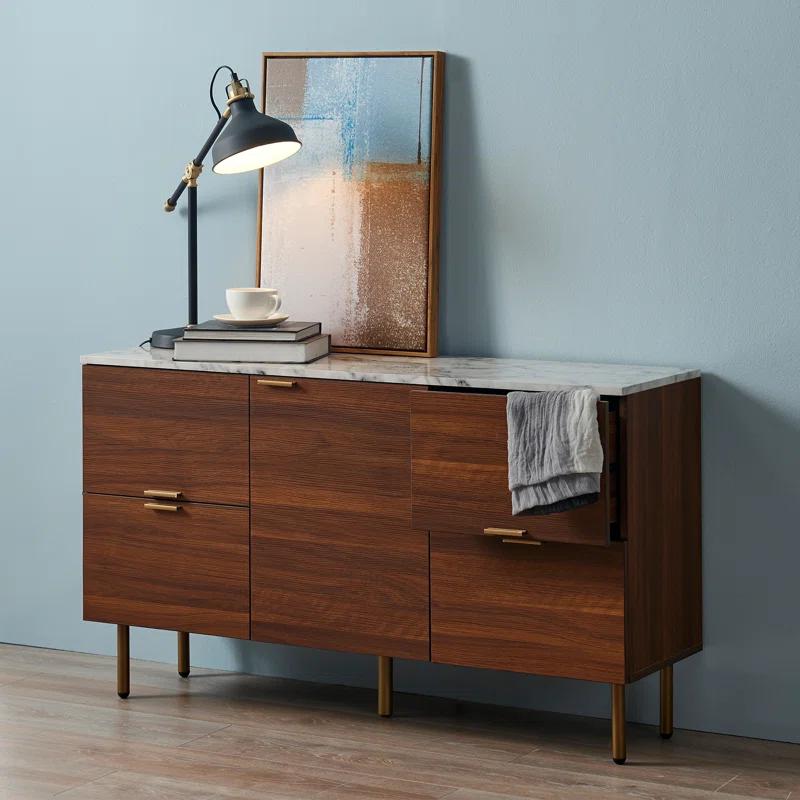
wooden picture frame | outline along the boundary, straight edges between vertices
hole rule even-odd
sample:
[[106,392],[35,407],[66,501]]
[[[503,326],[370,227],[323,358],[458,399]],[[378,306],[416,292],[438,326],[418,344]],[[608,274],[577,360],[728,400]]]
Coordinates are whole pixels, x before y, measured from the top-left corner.
[[[368,336],[357,344],[336,342],[332,337],[332,351],[363,354],[431,357],[437,355],[438,325],[438,283],[439,261],[441,170],[442,153],[444,73],[445,54],[439,51],[355,52],[266,52],[262,54],[261,110],[271,114],[267,93],[269,64],[279,59],[420,59],[420,65],[426,65],[425,59],[430,59],[430,125],[427,182],[427,203],[426,218],[416,219],[420,229],[426,224],[427,247],[424,253],[420,244],[415,252],[424,255],[424,265],[414,262],[408,269],[415,269],[415,296],[408,301],[415,303],[413,319],[424,323],[424,332],[417,331],[416,321],[413,330],[409,330],[408,315],[403,316],[405,328],[397,327],[397,341],[414,341],[415,346],[394,346],[382,340],[378,346],[371,346]],[[265,212],[270,176],[262,169],[259,175],[259,196],[257,222],[256,285],[260,286],[268,274],[264,254],[268,241],[265,232],[267,221]],[[423,101],[423,71],[421,67],[420,76],[419,136],[422,143]],[[273,115],[302,128],[302,121],[282,116],[279,108]],[[303,314],[302,306],[293,302],[287,308],[292,314]],[[375,339],[395,336],[390,329]],[[290,170],[297,156],[284,162]],[[332,320],[323,319],[323,330],[327,329]],[[425,272],[423,290],[420,286],[423,268]],[[382,271],[380,280],[387,281],[386,272]],[[350,267],[368,272],[368,267]],[[303,140],[303,130],[298,130],[299,139]],[[416,153],[422,152],[420,143]]]

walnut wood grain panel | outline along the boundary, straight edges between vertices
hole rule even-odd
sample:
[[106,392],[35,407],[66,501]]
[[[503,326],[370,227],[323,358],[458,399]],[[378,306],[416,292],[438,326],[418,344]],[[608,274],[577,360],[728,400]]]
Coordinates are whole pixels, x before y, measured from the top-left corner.
[[625,673],[624,610],[624,544],[616,543],[606,547],[553,544],[538,546],[510,544],[471,535],[431,532],[431,658],[435,662],[609,682],[623,682]]
[[[534,539],[598,545],[608,544],[610,527],[609,474],[609,458],[605,459],[599,502],[558,514],[539,516],[528,514],[512,516],[508,477],[506,395],[447,392],[412,392],[412,468],[413,524],[415,528],[466,533],[481,533],[487,527],[525,528]],[[605,452],[609,453],[608,403],[599,402],[598,409],[601,436]]]
[[295,516],[282,510],[273,515],[255,510],[253,533],[252,639],[257,640],[426,660],[429,656],[428,605],[428,533],[387,527],[376,530],[354,518],[350,522],[334,516],[326,520],[321,514],[310,518],[301,512]]
[[88,620],[244,638],[249,637],[249,547],[248,510],[244,508],[196,504],[180,504],[180,511],[172,513],[147,509],[143,499],[86,494],[84,500],[84,618]]
[[263,386],[251,381],[252,633],[254,639],[421,659],[428,659],[428,534],[410,528],[409,387],[330,380],[298,380],[292,388]]
[[145,489],[163,489],[182,492],[182,500],[245,505],[249,502],[248,489],[248,385],[247,376],[99,366],[84,366],[83,372],[84,432],[84,487],[87,492],[141,496]]
[[628,650],[628,673],[632,680],[702,648],[702,586],[700,454],[700,379],[694,379],[622,398],[620,409],[621,442],[626,464],[622,486],[624,512],[620,523],[628,541],[627,586]]

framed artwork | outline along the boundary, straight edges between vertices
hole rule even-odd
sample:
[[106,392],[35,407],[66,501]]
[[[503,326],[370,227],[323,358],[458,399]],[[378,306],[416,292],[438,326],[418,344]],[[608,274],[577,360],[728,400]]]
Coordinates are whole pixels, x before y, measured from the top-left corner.
[[256,285],[278,288],[285,308],[292,316],[321,322],[335,351],[373,354],[435,356],[437,343],[439,196],[443,100],[444,54],[439,52],[376,52],[267,53],[263,54],[262,107],[266,113],[290,123],[304,146],[298,154],[260,173]]

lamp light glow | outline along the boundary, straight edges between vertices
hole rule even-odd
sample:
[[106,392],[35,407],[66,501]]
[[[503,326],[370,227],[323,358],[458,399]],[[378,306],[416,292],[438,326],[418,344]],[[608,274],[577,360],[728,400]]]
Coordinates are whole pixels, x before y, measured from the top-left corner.
[[213,165],[213,171],[218,174],[232,174],[245,172],[266,167],[287,158],[297,152],[301,147],[300,142],[287,141],[289,142],[278,142],[261,145],[232,155]]

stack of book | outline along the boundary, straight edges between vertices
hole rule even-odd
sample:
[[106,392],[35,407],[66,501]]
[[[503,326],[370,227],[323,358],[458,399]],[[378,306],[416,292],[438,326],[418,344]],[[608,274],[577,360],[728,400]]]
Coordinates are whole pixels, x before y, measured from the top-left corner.
[[331,337],[321,334],[321,323],[287,321],[273,327],[242,327],[229,325],[215,320],[211,320],[190,327],[185,330],[183,338],[176,340],[173,359],[180,361],[257,362],[284,363],[306,363],[328,355]]

